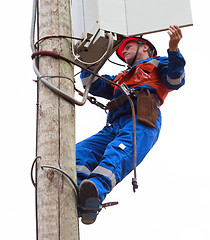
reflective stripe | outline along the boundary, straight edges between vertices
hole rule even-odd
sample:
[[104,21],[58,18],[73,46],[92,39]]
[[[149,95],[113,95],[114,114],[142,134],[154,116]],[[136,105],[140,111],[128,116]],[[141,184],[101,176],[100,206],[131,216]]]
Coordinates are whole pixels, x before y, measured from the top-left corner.
[[106,168],[99,166],[95,168],[93,172],[94,173],[102,175],[109,178],[111,182],[111,188],[113,188],[116,184],[116,178],[113,172],[110,170]]
[[[173,79],[167,76],[167,80],[169,84],[170,83],[172,85],[179,85],[184,77],[185,77],[185,71],[179,78],[175,79]],[[153,59],[152,60],[147,63],[150,63],[152,64],[156,67],[158,67],[158,65],[160,61],[161,60]]]
[[180,77],[176,79],[172,79],[167,76],[167,81],[172,85],[179,85],[184,77],[185,77],[185,71]]
[[158,67],[158,65],[160,61],[161,60],[153,59],[150,61],[147,62],[150,63],[156,67]]
[[[88,82],[89,76],[88,77],[82,78],[81,79],[83,86],[86,86]],[[98,78],[99,77],[94,77],[93,81],[92,82],[92,83],[95,82]]]
[[93,172],[92,172],[86,167],[82,165],[77,165],[77,171],[78,171],[82,172],[88,175],[90,175],[92,173],[99,174],[109,178],[111,182],[111,187],[113,188],[116,184],[116,178],[113,172],[110,170],[106,168],[99,166],[95,168]]
[[77,171],[83,172],[84,173],[88,175],[92,174],[91,173],[91,171],[86,167],[82,165],[77,165],[76,169],[77,167]]

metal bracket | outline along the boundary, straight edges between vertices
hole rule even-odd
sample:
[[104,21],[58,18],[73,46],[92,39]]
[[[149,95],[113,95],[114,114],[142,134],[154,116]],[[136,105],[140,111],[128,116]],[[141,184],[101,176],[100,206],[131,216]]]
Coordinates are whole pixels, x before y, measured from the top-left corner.
[[93,35],[93,34],[88,33],[84,33],[83,38],[83,40],[78,42],[75,46],[74,48],[75,54],[79,54],[79,53],[84,47],[87,42],[90,42],[90,40]]

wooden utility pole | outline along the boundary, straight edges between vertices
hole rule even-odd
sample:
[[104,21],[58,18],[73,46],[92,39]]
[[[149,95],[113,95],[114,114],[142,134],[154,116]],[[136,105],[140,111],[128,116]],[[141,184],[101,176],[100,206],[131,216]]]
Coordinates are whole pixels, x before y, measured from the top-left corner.
[[[37,156],[42,157],[37,160],[37,222],[38,240],[42,240],[46,239],[53,240],[78,240],[78,227],[77,204],[75,191],[68,179],[59,172],[47,168],[41,169],[41,165],[48,165],[60,168],[66,172],[76,181],[75,144],[75,109],[73,105],[67,102],[47,88],[41,81],[39,81],[38,90],[39,95],[38,116],[38,127]],[[71,0],[39,0],[39,39],[43,38],[47,36],[58,35],[62,35],[71,36]],[[42,76],[63,76],[73,79],[73,66],[62,60],[51,58],[53,57],[41,56],[39,62],[39,70]],[[63,56],[70,57],[69,49],[71,40],[66,38],[47,38],[39,43],[39,50],[44,51],[51,51],[59,53]],[[73,97],[74,91],[74,87],[72,82],[64,78],[46,78],[55,86]]]

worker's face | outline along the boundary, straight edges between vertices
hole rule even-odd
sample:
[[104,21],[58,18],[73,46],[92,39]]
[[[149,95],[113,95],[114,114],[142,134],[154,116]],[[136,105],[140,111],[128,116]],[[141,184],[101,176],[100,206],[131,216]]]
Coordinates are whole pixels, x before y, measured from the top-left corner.
[[[136,54],[136,52],[138,48],[138,43],[135,41],[131,41],[126,44],[122,53],[125,58],[125,62],[129,65],[131,65],[132,62]],[[138,53],[135,61],[134,64],[136,64],[139,60],[147,58],[148,56],[145,57],[145,54],[148,48],[148,46],[144,44],[145,45],[140,45]]]
[[134,41],[130,41],[132,42],[129,42],[126,44],[122,53],[125,58],[125,61],[129,66],[132,62],[134,57],[135,57],[138,46],[138,43]]

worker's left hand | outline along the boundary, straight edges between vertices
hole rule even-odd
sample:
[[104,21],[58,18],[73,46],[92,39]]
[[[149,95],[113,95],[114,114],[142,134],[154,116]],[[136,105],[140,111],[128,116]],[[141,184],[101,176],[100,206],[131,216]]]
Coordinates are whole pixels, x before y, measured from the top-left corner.
[[180,28],[178,27],[180,26],[174,25],[173,26],[169,26],[168,31],[168,33],[170,37],[169,44],[169,50],[172,51],[176,51],[178,50],[178,46],[179,42],[180,41],[182,37],[182,33]]

